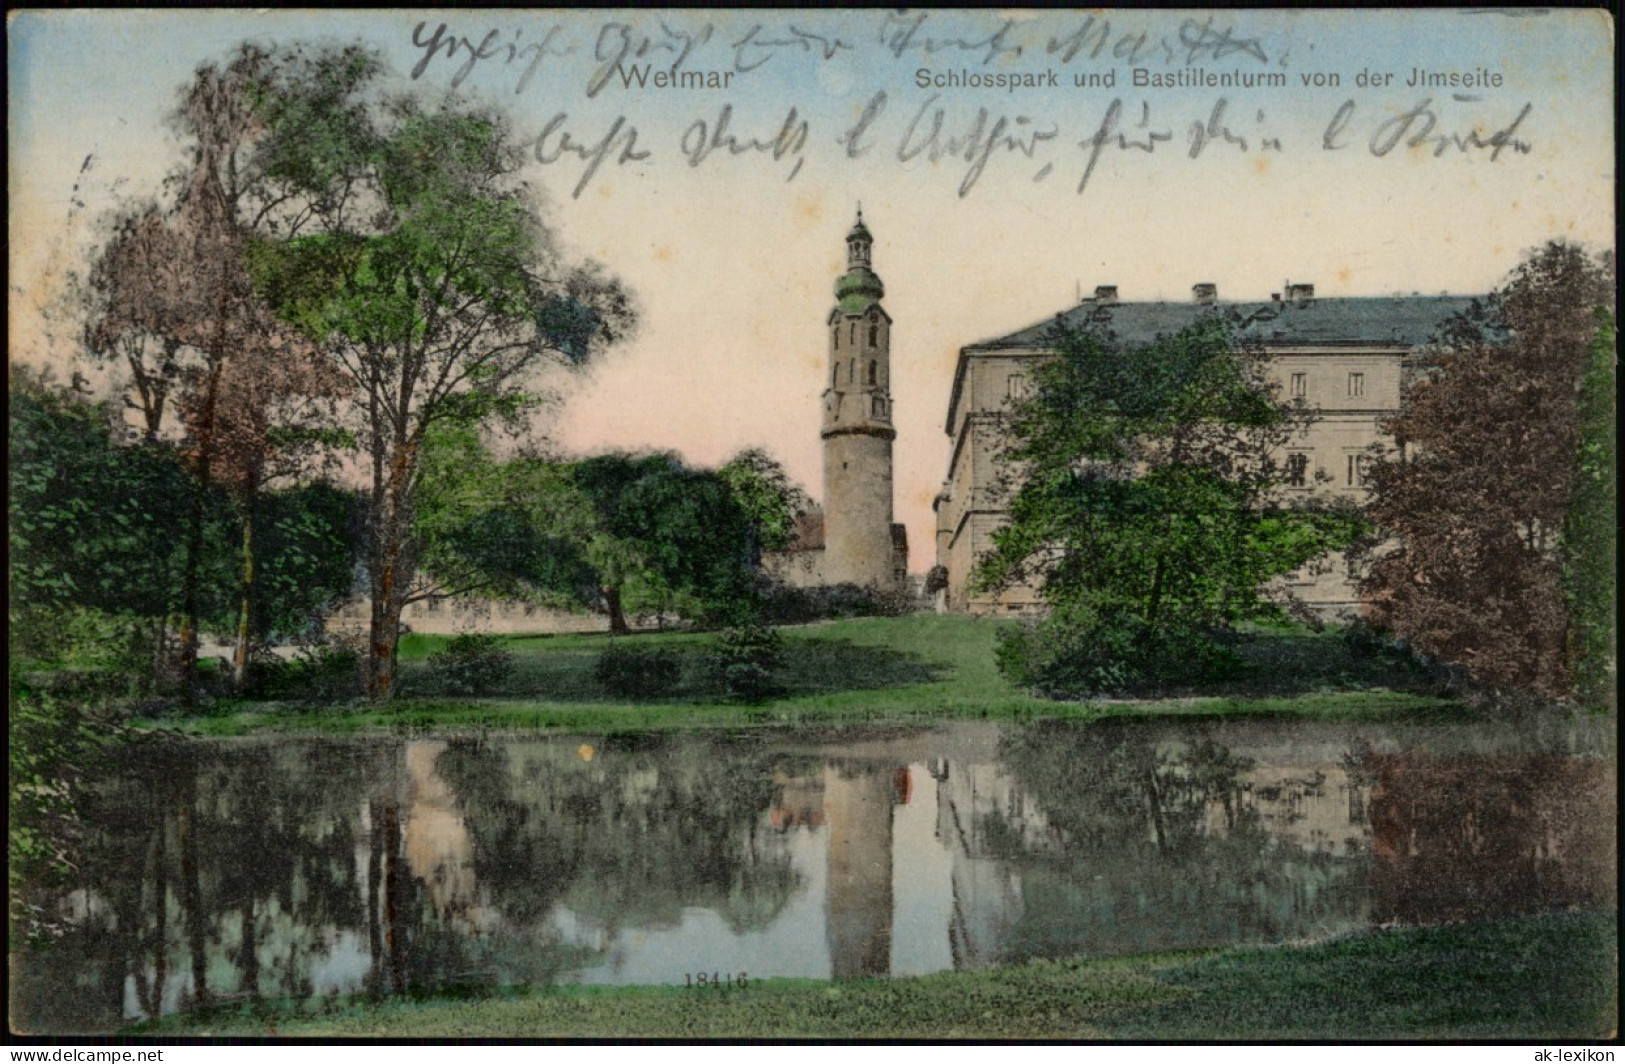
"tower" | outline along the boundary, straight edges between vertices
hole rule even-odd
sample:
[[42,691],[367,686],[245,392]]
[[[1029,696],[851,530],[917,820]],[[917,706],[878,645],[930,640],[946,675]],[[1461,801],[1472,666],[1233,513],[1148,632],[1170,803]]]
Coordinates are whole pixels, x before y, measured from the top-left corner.
[[847,235],[847,271],[836,281],[836,304],[828,318],[830,358],[821,429],[824,451],[824,581],[891,589],[896,581],[893,538],[892,403],[890,389],[889,349],[892,320],[880,304],[885,289],[871,266],[872,237],[859,210],[856,223]]

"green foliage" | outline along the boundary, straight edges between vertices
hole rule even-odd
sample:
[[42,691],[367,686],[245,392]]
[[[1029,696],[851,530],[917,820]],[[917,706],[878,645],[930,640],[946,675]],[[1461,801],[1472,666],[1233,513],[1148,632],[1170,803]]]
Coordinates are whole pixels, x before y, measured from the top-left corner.
[[422,477],[414,509],[414,532],[423,549],[421,570],[442,592],[522,599],[564,605],[590,601],[596,590],[595,575],[587,560],[590,518],[586,501],[573,489],[567,468],[529,455],[500,462],[483,444],[476,426],[443,424],[425,440]]
[[8,859],[11,928],[29,934],[50,930],[52,914],[26,908],[24,887],[61,884],[75,869],[73,850],[83,830],[78,810],[82,781],[102,764],[104,746],[118,730],[99,720],[82,704],[37,691],[13,677],[9,695],[8,730]]
[[670,700],[682,676],[682,657],[674,650],[641,647],[617,640],[600,653],[594,662],[593,675],[595,681],[613,695],[637,701],[659,699]]
[[759,590],[761,602],[761,617],[764,622],[774,624],[800,624],[820,620],[840,618],[895,616],[908,612],[910,605],[908,595],[901,591],[882,591],[850,583],[809,587],[800,587],[766,580]]
[[784,642],[776,629],[760,624],[744,624],[724,629],[718,636],[711,657],[711,668],[731,697],[746,703],[761,702],[781,688],[776,673],[784,661]]
[[591,505],[597,539],[589,548],[588,559],[599,571],[602,584],[616,593],[626,589],[625,607],[681,612],[697,621],[717,620],[756,609],[751,562],[752,525],[725,480],[715,473],[688,468],[673,454],[636,455],[608,454],[585,459],[574,467],[573,482]]
[[1224,681],[1239,676],[1243,662],[1222,633],[1172,626],[1153,627],[1140,618],[1124,614],[1083,618],[1058,610],[1043,621],[1000,632],[995,655],[1000,670],[1009,680],[1048,698],[1074,698],[1094,694],[1146,693],[1148,689]]
[[1618,511],[1616,437],[1616,328],[1612,313],[1597,307],[1595,330],[1577,404],[1579,444],[1572,499],[1562,541],[1563,585],[1570,612],[1570,662],[1577,698],[1584,704],[1598,709],[1613,707],[1616,688],[1617,559],[1616,550]]
[[340,702],[355,698],[361,691],[360,654],[356,647],[342,642],[324,641],[301,646],[291,659],[263,650],[257,654],[250,672],[251,686],[246,694],[258,698],[323,703]]
[[24,661],[47,667],[137,672],[150,663],[153,651],[153,624],[150,620],[78,606],[41,606],[25,605],[13,613],[9,636],[14,665]]
[[1278,491],[1285,476],[1272,457],[1305,424],[1306,410],[1279,401],[1265,375],[1262,354],[1239,345],[1229,320],[1216,314],[1172,336],[1139,348],[1122,347],[1107,331],[1057,326],[1053,339],[1056,357],[1036,371],[1037,394],[1008,413],[1004,476],[1016,486],[1008,526],[997,533],[975,576],[976,586],[991,591],[1026,582],[1038,584],[1052,612],[1034,631],[1005,640],[998,659],[1008,675],[1047,691],[1077,694],[1224,676],[1235,665],[1221,638],[1241,621],[1278,619],[1293,603],[1265,585],[1352,541],[1364,525],[1352,507],[1315,499],[1286,504]]
[[356,566],[362,553],[362,503],[357,494],[320,480],[293,488],[266,493],[259,501],[256,534],[256,588],[252,629],[255,638],[302,637],[319,628],[322,615],[353,592]]
[[[180,532],[188,518],[192,482],[170,451],[153,444],[120,445],[113,439],[114,410],[15,372],[9,401],[11,489],[8,529],[11,609],[76,606],[143,617],[159,617],[178,609],[183,549]],[[206,495],[211,571],[217,592],[211,613],[228,609],[231,558],[223,545],[231,541],[229,506],[221,493],[212,491]]]
[[451,695],[480,695],[489,693],[502,685],[513,671],[515,655],[504,646],[501,637],[485,633],[466,633],[453,637],[443,649],[430,657],[428,667],[432,682]]
[[781,464],[764,450],[752,448],[740,452],[717,470],[717,474],[729,487],[736,502],[750,520],[758,551],[779,551],[789,546],[794,534],[795,517],[811,503],[805,492],[792,482]]
[[292,46],[261,53],[245,47],[234,66],[262,132],[249,151],[251,219],[250,268],[257,289],[284,320],[297,326],[349,381],[362,426],[357,438],[371,460],[369,591],[381,612],[370,650],[369,695],[385,701],[394,693],[396,614],[424,559],[459,586],[472,574],[481,589],[495,593],[503,582],[535,582],[538,559],[557,555],[523,519],[523,504],[490,496],[474,511],[444,508],[421,525],[414,519],[424,460],[437,430],[517,422],[534,404],[538,374],[550,366],[580,363],[630,331],[636,318],[629,295],[594,264],[567,264],[528,187],[517,177],[522,151],[502,113],[450,95],[435,102],[378,92],[381,62],[370,49]]

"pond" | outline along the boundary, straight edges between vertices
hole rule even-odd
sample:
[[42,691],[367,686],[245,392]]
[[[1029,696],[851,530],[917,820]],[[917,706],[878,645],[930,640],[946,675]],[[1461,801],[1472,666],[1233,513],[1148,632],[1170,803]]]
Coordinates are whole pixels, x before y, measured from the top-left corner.
[[275,739],[162,743],[129,750],[86,802],[74,884],[37,902],[57,913],[61,934],[13,955],[12,1026],[26,1032],[95,1032],[199,1005],[319,995],[471,992],[553,983],[680,984],[693,976],[855,978],[985,967],[1044,957],[1113,955],[1227,945],[1307,941],[1380,924],[1433,922],[1616,904],[1615,762],[1606,742],[1503,728],[1166,722],[970,723],[908,728],[460,739]]

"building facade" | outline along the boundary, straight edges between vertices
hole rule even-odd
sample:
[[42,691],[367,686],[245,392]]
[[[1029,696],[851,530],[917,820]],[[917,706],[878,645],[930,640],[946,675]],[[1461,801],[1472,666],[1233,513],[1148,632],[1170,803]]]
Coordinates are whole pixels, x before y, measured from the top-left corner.
[[[1291,285],[1265,303],[1219,303],[1214,284],[1196,284],[1190,302],[1123,302],[1114,286],[1105,286],[1056,318],[1072,326],[1105,325],[1127,346],[1140,346],[1183,329],[1205,314],[1232,314],[1240,337],[1263,348],[1282,398],[1304,400],[1316,416],[1279,459],[1287,471],[1288,491],[1330,492],[1362,502],[1367,494],[1364,477],[1367,449],[1384,439],[1379,422],[1399,409],[1402,374],[1412,350],[1431,341],[1444,321],[1468,307],[1473,297],[1443,296],[1316,298],[1312,284]],[[1005,523],[1014,485],[1005,481],[1003,429],[1011,404],[1029,395],[1035,367],[1054,355],[1049,340],[1053,319],[960,349],[944,428],[951,442],[948,473],[934,504],[940,609],[975,613],[1027,613],[1042,607],[1038,588],[1022,585],[991,593],[974,590],[972,577],[978,558],[992,548],[992,534]],[[1286,578],[1294,594],[1321,616],[1349,615],[1358,608],[1355,582],[1343,557],[1334,555],[1317,566]]]
[[860,212],[847,237],[847,270],[835,283],[836,303],[826,318],[828,353],[826,386],[822,394],[823,508],[798,520],[796,539],[789,550],[765,555],[763,565],[773,576],[793,586],[810,587],[848,584],[887,592],[902,590],[907,581],[908,551],[904,526],[893,521],[893,444],[895,440],[890,360],[893,321],[883,306],[884,287],[872,264],[873,238]]

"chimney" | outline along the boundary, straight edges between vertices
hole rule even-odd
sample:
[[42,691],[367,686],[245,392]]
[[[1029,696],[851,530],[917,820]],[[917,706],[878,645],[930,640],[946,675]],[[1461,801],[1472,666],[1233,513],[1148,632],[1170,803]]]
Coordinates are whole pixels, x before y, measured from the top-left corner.
[[1095,301],[1102,303],[1115,303],[1119,301],[1118,296],[1118,287],[1115,285],[1097,285],[1095,289]]
[[1292,302],[1302,304],[1311,303],[1314,299],[1314,285],[1310,283],[1296,283],[1288,285],[1287,299]]
[[1217,286],[1213,283],[1196,283],[1192,289],[1193,299],[1197,304],[1206,305],[1211,305],[1215,303],[1217,298]]

